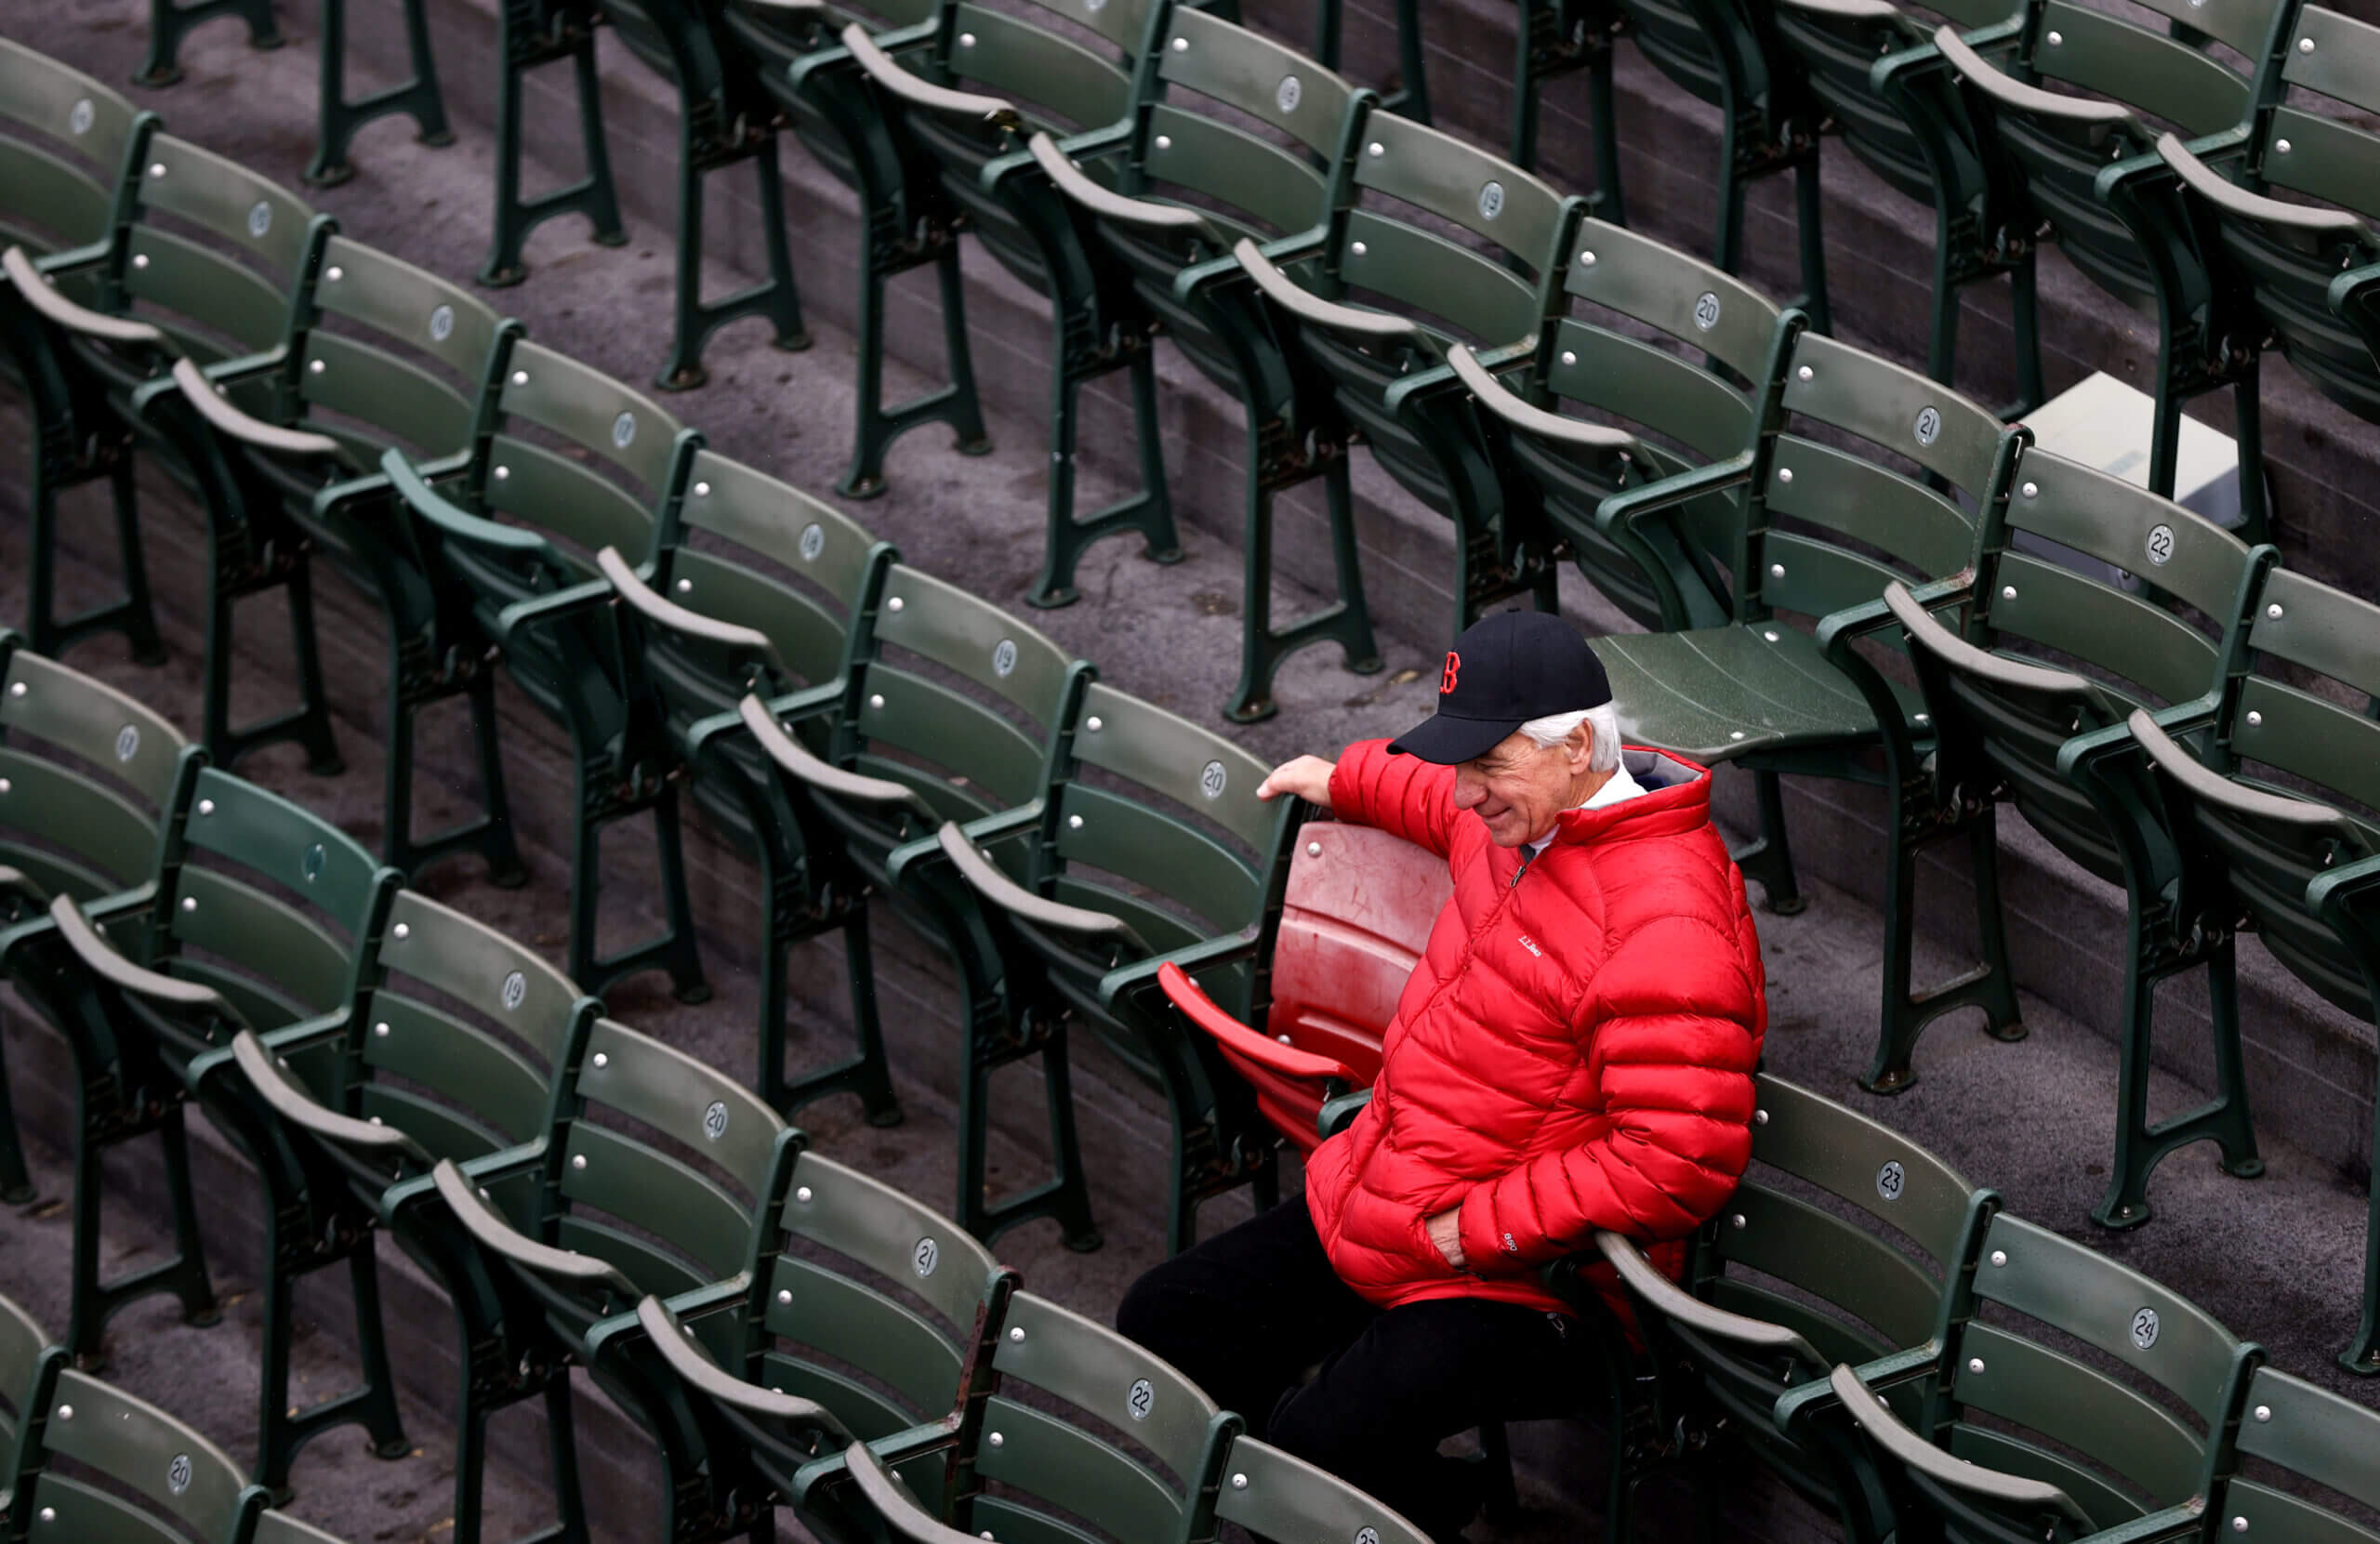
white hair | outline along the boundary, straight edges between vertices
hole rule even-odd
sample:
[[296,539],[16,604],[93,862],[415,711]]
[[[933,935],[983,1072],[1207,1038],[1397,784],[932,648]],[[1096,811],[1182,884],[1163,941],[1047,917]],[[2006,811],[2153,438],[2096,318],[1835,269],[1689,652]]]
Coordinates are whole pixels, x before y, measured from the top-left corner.
[[1620,732],[1615,705],[1607,702],[1595,707],[1546,716],[1524,722],[1517,730],[1542,749],[1564,744],[1583,723],[1592,730],[1592,742],[1589,770],[1595,772],[1615,772],[1620,765]]

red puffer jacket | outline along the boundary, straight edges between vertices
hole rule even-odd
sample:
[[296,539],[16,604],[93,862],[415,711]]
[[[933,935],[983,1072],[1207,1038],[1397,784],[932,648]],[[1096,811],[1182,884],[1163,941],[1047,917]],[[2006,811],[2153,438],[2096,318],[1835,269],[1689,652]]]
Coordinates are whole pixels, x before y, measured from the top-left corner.
[[[1336,817],[1382,827],[1448,857],[1455,885],[1387,1030],[1373,1098],[1349,1129],[1321,1146],[1307,1162],[1306,1200],[1335,1270],[1362,1297],[1383,1307],[1462,1295],[1560,1309],[1536,1272],[1605,1227],[1646,1242],[1681,1241],[1725,1203],[1749,1161],[1754,1070],[1766,1023],[1763,962],[1742,881],[1709,816],[1709,772],[1663,754],[1629,751],[1629,769],[1648,792],[1613,806],[1564,812],[1553,841],[1522,871],[1522,851],[1495,847],[1481,821],[1453,806],[1453,770],[1397,755],[1378,740],[1352,746],[1338,763],[1329,792]],[[1425,1219],[1458,1205],[1466,1271],[1454,1271],[1427,1237]],[[1684,1261],[1682,1242],[1653,1254],[1673,1276]]]

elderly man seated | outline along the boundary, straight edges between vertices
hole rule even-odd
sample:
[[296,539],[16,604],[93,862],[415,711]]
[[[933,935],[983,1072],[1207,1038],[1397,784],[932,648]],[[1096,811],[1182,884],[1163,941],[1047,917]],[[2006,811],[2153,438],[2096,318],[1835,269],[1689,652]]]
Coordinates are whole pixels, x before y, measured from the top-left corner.
[[1444,1539],[1474,1515],[1480,1492],[1437,1447],[1445,1437],[1491,1420],[1554,1417],[1578,1408],[1589,1369],[1567,1308],[1538,1273],[1604,1227],[1648,1243],[1673,1273],[1683,1264],[1682,1240],[1726,1202],[1749,1159],[1752,1080],[1766,1021],[1762,957],[1741,878],[1709,815],[1709,772],[1663,754],[1622,748],[1606,672],[1584,640],[1555,615],[1523,612],[1490,616],[1466,631],[1445,659],[1436,714],[1396,742],[1351,745],[1336,763],[1304,755],[1273,771],[1261,792],[1302,797],[1343,819],[1380,826],[1447,857],[1455,885],[1397,1006],[1369,1105],[1309,1160],[1304,1194],[1147,1272],[1123,1300],[1118,1327],[1196,1379],[1259,1435],[1362,1486]]

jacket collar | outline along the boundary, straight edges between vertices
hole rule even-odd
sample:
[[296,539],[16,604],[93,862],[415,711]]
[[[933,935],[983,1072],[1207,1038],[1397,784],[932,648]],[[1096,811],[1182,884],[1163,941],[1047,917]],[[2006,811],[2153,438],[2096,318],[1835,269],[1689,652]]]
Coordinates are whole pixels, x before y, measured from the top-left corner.
[[1621,763],[1646,791],[1643,796],[1599,808],[1575,808],[1562,812],[1545,850],[1549,851],[1568,845],[1672,835],[1697,827],[1708,820],[1711,774],[1706,768],[1668,752],[1624,746]]

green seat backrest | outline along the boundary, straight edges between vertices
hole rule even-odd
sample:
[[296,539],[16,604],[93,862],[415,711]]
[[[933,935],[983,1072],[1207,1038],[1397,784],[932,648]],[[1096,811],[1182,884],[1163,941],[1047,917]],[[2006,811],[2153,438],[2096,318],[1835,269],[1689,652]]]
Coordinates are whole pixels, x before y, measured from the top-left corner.
[[[2346,1497],[2372,1511],[2380,1511],[2380,1413],[2268,1366],[2259,1368],[2251,1383],[2236,1442],[2240,1454]],[[2354,1520],[2310,1498],[2242,1476],[2234,1476],[2224,1488],[2216,1527],[2254,1537],[2280,1537],[2305,1544],[2371,1544],[2380,1534],[2368,1521]]]
[[[1177,4],[1167,14],[1165,42],[1142,61],[1145,81],[1135,110],[1133,147],[1119,190],[1136,195],[1170,185],[1201,195],[1203,208],[1220,206],[1263,240],[1308,229],[1326,217],[1326,165],[1336,148],[1357,88],[1298,52],[1206,11]],[[1236,114],[1250,117],[1288,137],[1286,141],[1263,135],[1234,120]]]
[[330,1012],[349,1002],[364,933],[383,886],[395,882],[372,853],[329,821],[235,776],[209,767],[198,773],[182,823],[167,842],[158,900],[151,923],[155,958],[172,957],[171,973],[202,982],[224,994],[261,1030],[294,1018]]
[[[766,1382],[826,1405],[860,1437],[872,1440],[953,1410],[977,1317],[1001,1268],[987,1249],[947,1219],[893,1188],[848,1167],[806,1152],[798,1159],[780,1220],[789,1245],[772,1266],[764,1324],[770,1338]],[[925,1306],[925,1313],[879,1282],[904,1289]]]
[[[1148,1352],[1097,1323],[1027,1292],[1012,1298],[993,1363],[1000,1383],[986,1405],[975,1458],[977,1474],[1063,1509],[1118,1541],[1157,1541],[1182,1537],[1185,1519],[1223,1456],[1217,1406],[1187,1379]],[[1001,1519],[1025,1508],[986,1496],[976,1498],[971,1526],[1011,1537]],[[1019,1397],[1024,1389],[1067,1405],[1064,1415]]]
[[[250,1492],[244,1470],[212,1442],[167,1413],[99,1379],[68,1368],[57,1377],[37,1448],[25,1458],[45,1471],[29,1478],[15,1502],[18,1520],[28,1524],[46,1511],[56,1512],[47,1524],[62,1539],[102,1541],[181,1537],[168,1519],[209,1540],[228,1539],[251,1509],[262,1509],[262,1492]],[[53,1476],[46,1469],[61,1458],[84,1473],[106,1479],[115,1496],[76,1484],[72,1471]]]
[[[342,235],[329,237],[297,313],[300,321],[290,342],[290,377],[305,409],[353,422],[372,444],[358,462],[373,468],[381,450],[393,443],[419,455],[446,455],[469,449],[476,408],[502,318],[469,291]],[[344,421],[321,426],[335,431],[356,432]]]
[[[2070,737],[2122,722],[2135,706],[2163,706],[2202,694],[2214,674],[2219,640],[2189,614],[2222,621],[2236,614],[2241,587],[2249,579],[2250,549],[2235,536],[2175,503],[2104,473],[2030,447],[2021,455],[2003,519],[1987,520],[1964,637],[1976,646],[2056,671],[2057,685],[1982,673],[1925,650],[1917,656],[1942,743],[1940,772],[1947,781],[2003,785],[2027,820],[2074,860],[2109,882],[2122,882],[2122,862],[2093,799],[2057,770],[2060,751]],[[2022,536],[2048,542],[2149,579],[2156,588],[2136,594],[2046,553],[2016,545]]]
[[[1156,950],[1258,924],[1285,813],[1283,806],[1256,798],[1267,765],[1228,740],[1175,715],[1102,683],[1088,687],[1072,726],[1071,746],[1076,765],[1107,776],[1068,774],[1058,789],[1051,816],[1058,869],[1051,875],[1057,898],[1122,916]],[[1195,922],[1157,903],[1161,900],[1189,913]]]
[[[869,773],[903,781],[917,788],[937,809],[956,819],[1026,802],[1042,794],[1048,736],[1059,719],[1072,661],[1054,641],[998,607],[910,567],[892,565],[866,622],[866,652],[853,690],[854,719],[840,749]],[[936,676],[953,673],[1014,710],[1005,714]]]
[[21,872],[44,891],[87,901],[146,882],[155,869],[161,824],[180,770],[186,740],[171,722],[121,692],[22,647],[11,634],[0,634],[0,862]]
[[11,1299],[0,1294],[0,1465],[13,1481],[16,1441],[29,1416],[27,1404],[35,1392],[34,1384],[51,1338],[29,1313]]
[[2342,938],[2328,921],[2308,912],[2307,885],[2327,869],[2380,852],[2380,724],[2363,709],[2380,691],[2380,606],[2278,567],[2270,572],[2227,653],[2254,668],[2236,667],[2225,676],[2211,743],[2198,747],[2202,760],[2233,780],[2329,809],[2331,819],[2297,822],[2203,798],[2189,800],[2197,826],[2222,854],[2229,890],[2253,916],[2264,944],[2314,990],[2358,1017],[2371,1016],[2373,990],[2361,938]]
[[[553,350],[524,340],[514,343],[505,363],[497,404],[505,428],[493,437],[481,494],[487,508],[589,554],[609,544],[628,555],[645,552],[681,423],[645,395]],[[562,440],[566,450],[559,454],[509,432],[527,425]],[[592,469],[600,462],[630,481],[626,486]]]
[[22,241],[37,253],[103,240],[137,111],[125,97],[96,80],[21,45],[0,38],[0,120],[12,133],[0,140],[0,241]]
[[[1701,100],[1717,105],[1723,100],[1723,83],[1732,75],[1742,97],[1739,112],[1760,111],[1778,84],[1770,79],[1770,62],[1763,47],[1763,28],[1756,25],[1753,12],[1721,0],[1617,0],[1617,8],[1632,25],[1632,33],[1646,57],[1680,86]],[[1782,85],[1796,84],[1790,72]],[[1759,20],[1765,24],[1765,7]]]
[[[1973,555],[1976,524],[1968,505],[1989,506],[2005,493],[2007,434],[1996,415],[1935,381],[1827,337],[1804,330],[1786,358],[1779,403],[1783,413],[1831,432],[1825,441],[1781,428],[1763,437],[1734,583],[1740,617],[1759,621],[1777,609],[1819,616],[1876,600],[1891,578],[1948,576],[1965,568]],[[1941,491],[1877,457],[1876,451],[1909,461],[1948,485]],[[1840,445],[1841,434],[1854,435],[1874,449],[1863,452]]]
[[1255,1439],[1240,1436],[1234,1441],[1225,1458],[1225,1481],[1217,1493],[1217,1516],[1262,1537],[1330,1541],[1363,1540],[1368,1544],[1428,1544],[1429,1535],[1371,1497],[1320,1468]]
[[[694,452],[663,508],[653,553],[654,587],[675,605],[764,635],[787,679],[773,684],[775,690],[834,681],[842,670],[853,614],[860,604],[877,542],[864,527],[814,496],[707,448]],[[731,709],[754,684],[745,653],[657,625],[651,627],[647,671],[669,696],[672,716],[682,720]]]
[[2221,169],[2251,191],[2295,204],[2314,202],[2361,217],[2351,228],[2314,231],[2204,204],[2236,271],[2254,290],[2257,307],[2294,364],[2326,393],[2365,419],[2380,417],[2380,332],[2370,321],[2373,280],[2360,281],[2360,304],[2331,292],[2343,271],[2371,269],[2380,255],[2380,137],[2369,125],[2380,103],[2380,26],[2310,4],[2281,17],[2263,60],[2243,154]]
[[[1934,23],[1925,12],[1937,13],[1964,33],[1990,26],[2012,17],[2019,8],[2015,0],[1952,0],[1917,11],[1897,7],[1878,11],[1778,2],[1772,10],[1777,37],[1806,67],[1809,87],[1854,153],[1904,195],[1930,203],[1937,198],[1937,177],[1949,176],[1946,203],[1953,210],[1966,210],[1980,192],[1980,169],[1971,128],[1953,94],[1937,90],[1938,76],[1914,83],[1924,100],[1923,120],[1911,122],[1899,102],[1878,91],[1872,76],[1879,57],[1924,46]],[[1911,72],[1901,71],[1896,83],[1904,90],[1912,88]]]
[[1146,0],[1112,0],[1097,8],[1028,3],[1091,32],[1094,38],[1086,41],[1046,26],[1032,12],[1010,13],[963,1],[948,7],[943,25],[950,35],[945,66],[950,77],[974,90],[1005,99],[1039,124],[1086,129],[1101,127],[1123,118],[1129,107],[1130,74],[1116,59],[1135,57],[1143,41],[1150,7]]
[[610,1260],[641,1290],[669,1296],[695,1286],[728,1279],[749,1266],[756,1235],[754,1207],[765,1199],[782,1118],[744,1087],[693,1058],[608,1020],[599,1020],[588,1035],[586,1052],[564,1089],[565,1124],[549,1159],[563,1208],[551,1219],[549,1243]]
[[[1394,311],[1440,323],[1460,337],[1489,345],[1512,343],[1533,337],[1539,318],[1539,277],[1562,256],[1556,249],[1567,218],[1564,197],[1538,178],[1436,129],[1377,111],[1368,117],[1332,227],[1325,265],[1341,288],[1383,298]],[[1407,208],[1463,227],[1494,250],[1485,252],[1413,220]],[[1515,271],[1506,258],[1515,258],[1527,271]]]
[[[2057,1484],[2102,1525],[2199,1495],[2206,1477],[2204,1427],[2220,1425],[2250,1350],[2199,1307],[2139,1273],[2045,1229],[2003,1211],[1992,1219],[1974,1276],[1975,1295],[2071,1338],[2121,1366],[2121,1376],[2054,1348],[2028,1328],[1988,1313],[1967,1324],[1946,1365],[1950,1376],[1941,1397],[1968,1415],[1993,1418],[1990,1426],[1963,1419],[1951,1429],[1950,1449],[1975,1463]],[[2171,1392],[2198,1419],[2194,1427],[2139,1385],[2145,1380]]]
[[580,1022],[598,1009],[567,976],[514,939],[409,889],[395,895],[367,965],[361,1003],[348,1028],[349,1076],[359,1086],[349,1114],[382,1120],[411,1136],[434,1157],[468,1158],[537,1137],[550,1115],[552,1083],[577,1036]]
[[[2092,279],[2135,305],[2147,305],[2155,294],[2149,266],[2128,225],[2096,196],[2096,177],[2111,161],[2151,152],[2158,123],[2171,123],[2187,138],[2213,133],[2241,122],[2250,102],[2248,78],[2220,57],[2162,29],[2069,0],[2030,0],[2017,50],[2008,61],[2007,73],[2025,84],[2050,83],[2091,99],[2115,102],[2136,115],[2119,122],[2082,122],[1997,103],[1990,111],[1997,140],[2021,172],[2034,206],[2055,225],[2062,249]],[[2259,55],[2279,0],[2142,0],[2158,17],[2207,34],[2253,59]]]
[[271,180],[219,154],[161,132],[148,138],[137,176],[137,214],[116,278],[139,310],[205,358],[265,351],[282,341],[293,291],[311,237],[312,209]]

